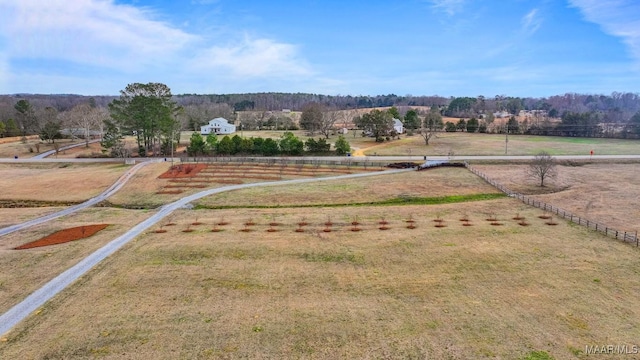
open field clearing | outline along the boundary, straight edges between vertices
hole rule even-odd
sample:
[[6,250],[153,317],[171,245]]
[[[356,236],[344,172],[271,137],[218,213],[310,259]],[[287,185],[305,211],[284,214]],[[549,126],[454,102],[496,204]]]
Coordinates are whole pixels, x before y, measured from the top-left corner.
[[[424,145],[424,140],[420,135],[408,136],[403,135],[400,140],[395,140],[378,145],[372,141],[370,145],[375,146],[365,150],[365,155],[447,155],[452,152],[456,155],[505,155],[505,134],[483,134],[453,133],[439,132],[431,139],[429,147]],[[508,139],[508,155],[534,155],[544,150],[553,155],[589,155],[591,150],[597,155],[613,155],[636,154],[640,153],[640,141],[635,140],[589,138],[571,138],[519,135],[510,135]]]
[[[21,142],[21,137],[16,137],[0,138],[0,157],[9,157],[13,158],[14,156],[25,157],[30,157],[37,155],[35,147],[41,141],[38,135],[31,135],[26,137],[27,139],[26,143]],[[51,144],[40,143],[40,151],[42,152],[53,149],[53,145]],[[28,151],[31,146],[33,152]]]
[[[0,312],[4,312],[48,281],[103,245],[120,235],[148,216],[147,212],[116,209],[103,209],[91,208],[77,213],[72,216],[66,217],[16,233],[9,234],[0,238]],[[89,238],[64,244],[25,250],[11,250],[16,247],[39,239],[56,231],[71,227],[100,223],[112,224],[97,234]],[[20,213],[24,209],[12,209]]]
[[160,175],[168,170],[171,165],[163,162],[148,165],[142,168],[115,194],[108,199],[109,203],[116,205],[127,205],[134,204],[143,207],[155,207],[175,200],[189,193],[174,195],[167,194],[157,195],[156,192],[161,191],[168,180],[157,179]]
[[260,187],[221,193],[198,200],[196,204],[204,207],[247,206],[279,206],[338,204],[350,204],[382,201],[397,198],[409,199],[424,197],[438,197],[454,195],[487,194],[499,193],[500,192],[464,168],[438,168],[419,172],[417,171],[371,178],[364,181],[360,179],[339,180],[308,185],[301,185],[282,187]]
[[[69,149],[68,150],[60,151],[58,155],[52,155],[51,158],[60,158],[58,159],[67,158],[90,157],[94,154],[102,154],[102,149],[100,143],[96,142],[97,143],[91,143],[88,148],[84,145]],[[81,140],[76,140],[76,144],[78,142],[84,143],[84,140],[80,139]],[[130,146],[134,146],[131,143]]]
[[[24,143],[20,141],[20,137],[11,138],[11,140],[0,144],[0,157],[13,157],[17,155],[20,158],[29,158],[39,154],[50,150],[54,150],[54,144],[50,144],[42,141],[37,135],[27,137],[27,142]],[[61,147],[78,143],[82,140],[57,139],[55,143]],[[61,150],[60,155],[64,154]],[[39,153],[37,148],[39,145]]]
[[[418,134],[411,136],[401,135],[399,139],[377,143],[371,137],[361,137],[361,130],[350,130],[344,136],[356,154],[369,156],[378,155],[447,155],[452,152],[456,155],[503,155],[505,151],[505,134],[474,134],[459,132],[452,133],[438,132],[430,141],[430,145],[425,147],[423,138]],[[520,135],[509,135],[508,155],[533,155],[544,150],[553,155],[588,155],[592,149],[597,155],[615,155],[638,154],[640,146],[639,140],[555,137]],[[0,143],[0,157],[30,157],[37,155],[35,144],[40,142],[40,153],[53,149],[53,144],[42,143],[38,138],[29,139],[25,145],[18,139],[11,142]],[[88,149],[83,146],[59,152],[57,158],[71,158],[101,153],[100,143],[93,143]],[[231,135],[280,139],[285,131],[243,131]],[[180,138],[180,144],[175,150],[175,157],[184,156],[184,149],[189,142],[192,131],[182,131]],[[310,138],[305,130],[292,131],[303,142]],[[57,139],[60,146],[83,142],[82,140]],[[134,139],[130,137],[126,140],[130,148],[136,148]],[[333,144],[339,135],[333,135],[327,141]],[[313,138],[325,137],[316,133]],[[357,149],[363,150],[362,154],[358,153]],[[35,151],[30,153],[29,148]]]
[[140,170],[122,189],[108,200],[111,205],[141,208],[153,208],[207,188],[214,188],[237,184],[315,177],[319,177],[352,173],[378,171],[380,167],[364,169],[360,167],[319,167],[307,166],[301,167],[290,165],[284,166],[280,164],[269,165],[261,164],[217,163],[207,164],[207,167],[191,177],[163,178],[158,178],[170,169],[170,163],[164,162],[149,165]]
[[565,165],[557,167],[558,176],[554,179],[545,180],[545,187],[541,188],[536,185],[540,182],[526,175],[527,165],[515,165],[511,164],[497,165],[473,165],[473,167],[512,190],[527,195],[532,194],[537,199],[567,210],[577,215],[622,231],[640,231],[640,208],[638,202],[640,198],[640,182],[637,177],[640,172],[640,164],[572,163],[576,166]]
[[[148,232],[106,261],[11,332],[0,345],[0,357],[5,358],[240,358],[435,358],[439,359],[520,358],[534,351],[545,351],[558,359],[583,358],[585,346],[604,343],[635,344],[640,335],[640,279],[632,275],[640,271],[637,249],[560,220],[554,227],[537,217],[543,214],[510,198],[461,204],[385,207],[221,210],[182,210],[176,213],[166,233]],[[209,230],[221,217],[229,223],[218,233]],[[309,221],[303,233],[293,231],[302,217]],[[349,231],[355,215],[362,224],[359,232]],[[249,218],[256,220],[252,232],[241,232]],[[386,217],[390,230],[380,231],[377,220]],[[334,219],[333,232],[324,232],[327,217]],[[268,232],[268,223],[276,219],[278,232]],[[511,217],[524,217],[530,226],[521,226]],[[502,225],[492,226],[485,218],[495,216]],[[414,218],[416,229],[406,228],[408,218]],[[436,229],[434,219],[441,219],[447,226]],[[461,218],[467,216],[472,226],[462,226]],[[201,225],[190,225],[196,216]],[[183,233],[188,226],[195,231]]]
[[0,208],[0,228],[28,221],[41,216],[56,212],[64,208],[62,207],[50,207],[39,207],[17,208]]
[[102,192],[114,183],[129,167],[121,164],[63,164],[48,163],[44,164],[0,164],[0,186],[3,190],[0,198],[7,200],[63,201],[82,202]]

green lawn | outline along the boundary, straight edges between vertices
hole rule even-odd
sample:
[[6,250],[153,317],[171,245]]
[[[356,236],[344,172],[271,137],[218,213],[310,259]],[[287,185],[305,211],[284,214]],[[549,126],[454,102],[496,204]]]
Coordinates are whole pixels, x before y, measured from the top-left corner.
[[[355,135],[351,132],[344,136],[353,149],[364,149],[364,155],[428,155],[504,155],[506,150],[508,155],[534,155],[544,150],[553,155],[589,155],[593,149],[595,155],[617,155],[640,154],[640,140],[591,138],[577,138],[542,136],[518,135],[509,135],[507,144],[507,136],[500,134],[438,133],[432,137],[428,146],[424,144],[424,139],[419,135],[408,136],[403,134],[399,139],[378,143],[372,138],[361,136],[359,132]],[[285,131],[245,131],[237,135],[248,137],[257,137],[279,139]],[[309,137],[306,131],[292,131],[301,140],[306,141]],[[182,144],[188,144],[191,132],[182,132],[181,139]],[[333,135],[327,141],[333,144],[339,135]],[[323,135],[317,134],[313,138],[319,138]]]
[[[365,155],[447,155],[451,153],[455,155],[500,155],[505,154],[505,149],[508,155],[535,155],[541,151],[545,151],[553,155],[589,155],[592,150],[597,155],[613,155],[640,154],[640,141],[636,140],[592,138],[576,138],[541,136],[519,135],[508,135],[508,143],[506,135],[493,134],[443,133],[439,133],[430,140],[430,144],[426,146],[422,137],[418,135],[410,136],[402,136],[400,140],[395,140],[383,143],[366,151]],[[371,145],[376,145],[372,141]]]

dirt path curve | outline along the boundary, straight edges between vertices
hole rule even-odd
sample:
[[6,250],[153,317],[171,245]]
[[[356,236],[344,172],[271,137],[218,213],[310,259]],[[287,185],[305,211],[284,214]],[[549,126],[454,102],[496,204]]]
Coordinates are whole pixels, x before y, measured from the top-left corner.
[[213,194],[240,189],[265,186],[277,186],[344,179],[395,174],[416,170],[410,169],[402,169],[400,170],[389,170],[382,172],[352,174],[339,176],[278,181],[274,182],[242,184],[206,190],[183,198],[160,208],[154,215],[138,224],[124,234],[110,242],[85,258],[75,265],[54,278],[16,305],[0,316],[0,336],[6,333],[30,314],[91,269],[96,265],[115,252],[144,231],[154,225],[177,209],[181,208],[193,201]]
[[158,159],[139,163],[128,170],[111,186],[103,192],[95,197],[77,205],[71,206],[60,211],[53,213],[22,223],[6,227],[0,229],[0,236],[6,235],[10,233],[44,223],[94,205],[106,199],[111,196],[116,192],[139,170],[143,167],[149,164],[160,162],[162,160]]
[[[56,153],[56,150],[50,150],[32,157],[31,159],[43,159]],[[80,142],[82,143],[68,145],[68,146],[61,147],[58,151],[61,151],[74,148],[76,147],[83,146],[87,143],[83,142]],[[89,144],[98,142],[101,140],[97,139],[99,140],[93,140],[89,141]]]

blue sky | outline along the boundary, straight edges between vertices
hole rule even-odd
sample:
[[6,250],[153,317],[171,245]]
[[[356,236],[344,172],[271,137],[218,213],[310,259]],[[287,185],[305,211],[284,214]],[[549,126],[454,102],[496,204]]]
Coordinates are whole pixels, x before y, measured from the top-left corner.
[[87,95],[115,95],[130,82],[161,82],[167,84],[174,94],[193,93],[199,94],[253,92],[302,92],[336,95],[376,95],[380,94],[461,96],[496,95],[541,97],[571,92],[597,94],[640,91],[640,0],[464,0],[344,1],[185,0],[181,1],[145,0],[0,0],[0,93],[71,93]]

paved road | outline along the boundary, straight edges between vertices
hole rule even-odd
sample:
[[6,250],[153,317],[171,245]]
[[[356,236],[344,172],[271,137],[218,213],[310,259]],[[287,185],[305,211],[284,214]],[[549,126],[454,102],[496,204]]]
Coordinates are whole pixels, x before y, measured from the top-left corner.
[[155,160],[153,161],[148,161],[135,165],[128,170],[111,186],[103,192],[95,197],[88,200],[80,204],[69,207],[54,213],[49,214],[29,221],[0,229],[0,236],[4,235],[33,226],[38,225],[63,216],[68,215],[80,210],[94,205],[106,199],[115,193],[139,170],[143,167],[149,164],[161,161],[159,160]]
[[213,194],[240,189],[265,186],[277,186],[344,179],[393,174],[416,170],[410,169],[401,169],[382,172],[353,174],[321,178],[313,178],[261,183],[254,183],[229,186],[206,190],[183,198],[160,208],[158,212],[135,226],[124,234],[113,240],[58,276],[53,279],[6,312],[0,316],[0,336],[7,332],[30,314],[91,269],[147,229],[154,225],[177,209],[181,208],[193,201]]
[[[56,153],[56,152],[55,148],[54,150],[50,150],[32,157],[30,158],[33,159],[43,159]],[[59,149],[58,151],[62,151],[85,145],[86,144],[83,140],[83,142],[75,144],[68,145],[60,148]],[[92,140],[88,142],[91,143],[89,144],[98,142],[101,140]]]

